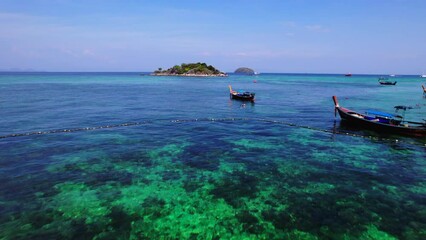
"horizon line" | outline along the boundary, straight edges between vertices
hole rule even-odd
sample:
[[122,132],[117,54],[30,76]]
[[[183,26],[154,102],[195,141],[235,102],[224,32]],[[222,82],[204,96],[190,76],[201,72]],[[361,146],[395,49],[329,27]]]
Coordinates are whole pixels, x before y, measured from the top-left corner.
[[[153,71],[56,71],[34,70],[0,70],[0,73],[136,73],[140,74],[153,73]],[[251,75],[240,74],[236,74],[233,72],[226,72],[226,71],[223,73],[245,76],[253,76],[265,74],[280,74],[309,75],[345,75],[348,73],[325,73],[305,72],[267,72],[259,73]],[[351,73],[352,76],[373,75],[396,76],[421,76],[424,74],[400,74],[368,73]]]

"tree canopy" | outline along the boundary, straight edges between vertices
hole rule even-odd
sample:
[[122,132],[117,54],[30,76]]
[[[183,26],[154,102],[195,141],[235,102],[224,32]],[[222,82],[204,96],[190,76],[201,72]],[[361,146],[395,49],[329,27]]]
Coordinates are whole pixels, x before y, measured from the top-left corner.
[[183,63],[180,65],[176,65],[166,70],[162,70],[162,68],[157,69],[159,70],[154,71],[154,75],[226,75],[226,74],[220,71],[211,65],[207,65],[206,63],[197,62],[199,63]]

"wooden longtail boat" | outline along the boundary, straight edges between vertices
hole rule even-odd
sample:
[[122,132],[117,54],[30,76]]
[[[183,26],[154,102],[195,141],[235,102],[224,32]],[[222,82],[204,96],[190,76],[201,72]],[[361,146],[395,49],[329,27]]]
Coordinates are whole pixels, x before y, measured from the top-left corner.
[[426,86],[425,88],[422,84],[422,88],[425,94],[426,94]]
[[382,85],[396,85],[397,81],[391,82],[393,81],[390,81],[386,78],[379,78],[378,82]]
[[370,114],[363,114],[341,107],[339,104],[336,96],[332,96],[335,106],[335,116],[337,111],[343,121],[344,120],[351,124],[371,130],[382,133],[390,134],[409,135],[407,136],[426,137],[426,122],[418,122],[404,121],[402,116],[383,113],[377,112],[370,112]]
[[230,94],[230,98],[233,99],[245,101],[251,101],[253,102],[255,97],[255,93],[251,92],[239,92],[232,89],[231,85],[229,85]]

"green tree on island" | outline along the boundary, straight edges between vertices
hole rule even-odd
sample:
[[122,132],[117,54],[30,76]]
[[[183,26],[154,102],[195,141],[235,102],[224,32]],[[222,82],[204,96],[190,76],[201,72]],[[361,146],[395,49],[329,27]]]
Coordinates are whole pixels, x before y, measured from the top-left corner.
[[206,63],[197,62],[199,63],[182,63],[180,66],[178,65],[173,66],[173,67],[166,70],[162,70],[162,68],[158,68],[158,70],[154,71],[153,75],[157,75],[161,76],[168,75],[174,75],[195,76],[227,76],[226,74],[220,71],[211,65],[207,65]]

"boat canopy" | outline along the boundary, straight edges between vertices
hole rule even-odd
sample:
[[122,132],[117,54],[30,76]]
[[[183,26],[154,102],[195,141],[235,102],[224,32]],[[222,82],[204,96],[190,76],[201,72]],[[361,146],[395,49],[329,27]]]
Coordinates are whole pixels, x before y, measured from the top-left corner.
[[378,111],[374,110],[368,110],[367,109],[366,114],[379,116],[384,117],[392,118],[397,117],[401,117],[393,114]]

